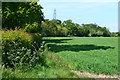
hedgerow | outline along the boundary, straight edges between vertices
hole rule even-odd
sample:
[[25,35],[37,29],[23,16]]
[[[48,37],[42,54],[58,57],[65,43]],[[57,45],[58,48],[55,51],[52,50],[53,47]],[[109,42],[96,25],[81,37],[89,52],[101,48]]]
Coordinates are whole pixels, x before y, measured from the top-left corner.
[[42,46],[43,48],[42,40],[42,36],[41,38],[40,34],[32,34],[24,32],[21,30],[8,30],[6,31],[2,31],[2,64],[6,66],[4,67],[9,67],[13,68],[18,65],[21,66],[25,65],[29,67],[31,67],[35,65],[39,61],[40,64],[44,63],[43,59],[40,54],[41,54],[43,50],[41,49],[44,49],[40,47]]

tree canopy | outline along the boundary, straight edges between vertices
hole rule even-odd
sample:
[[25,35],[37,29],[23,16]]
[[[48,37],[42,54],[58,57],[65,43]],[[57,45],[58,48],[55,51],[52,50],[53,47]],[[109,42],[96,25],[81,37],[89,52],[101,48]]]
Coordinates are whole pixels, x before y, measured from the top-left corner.
[[78,36],[82,37],[84,36],[88,37],[90,36],[97,37],[101,36],[108,37],[110,36],[110,31],[105,27],[101,27],[96,24],[90,23],[92,24],[80,24],[82,25],[72,22],[72,20],[69,20],[71,19],[62,22],[61,20],[55,19],[52,20],[46,19],[44,23],[43,21],[41,26],[43,35],[44,36]]
[[3,2],[2,5],[2,15],[3,13],[2,22],[2,27],[8,29],[15,29],[17,26],[17,28],[21,28],[25,27],[26,24],[33,24],[34,22],[38,22],[40,25],[42,20],[43,22],[44,18],[42,11],[41,12],[42,7],[35,2]]

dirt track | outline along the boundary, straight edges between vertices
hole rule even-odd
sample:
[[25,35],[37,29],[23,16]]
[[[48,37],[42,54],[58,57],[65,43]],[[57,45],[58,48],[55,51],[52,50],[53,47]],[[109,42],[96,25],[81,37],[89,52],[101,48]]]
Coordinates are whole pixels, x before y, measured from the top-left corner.
[[86,72],[74,71],[71,72],[75,72],[77,75],[90,77],[91,78],[118,78],[118,75],[111,76],[102,74],[96,75],[97,74],[93,74]]

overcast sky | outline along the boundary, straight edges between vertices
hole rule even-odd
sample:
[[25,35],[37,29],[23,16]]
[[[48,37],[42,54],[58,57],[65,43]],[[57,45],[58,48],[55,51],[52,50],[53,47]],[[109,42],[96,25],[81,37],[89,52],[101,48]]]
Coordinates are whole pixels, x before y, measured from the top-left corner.
[[39,2],[43,8],[44,15],[46,19],[53,19],[53,13],[55,8],[56,10],[56,18],[62,20],[62,21],[70,19],[74,22],[79,24],[94,23],[98,24],[99,26],[106,27],[112,32],[117,32],[118,30],[118,0],[40,0]]

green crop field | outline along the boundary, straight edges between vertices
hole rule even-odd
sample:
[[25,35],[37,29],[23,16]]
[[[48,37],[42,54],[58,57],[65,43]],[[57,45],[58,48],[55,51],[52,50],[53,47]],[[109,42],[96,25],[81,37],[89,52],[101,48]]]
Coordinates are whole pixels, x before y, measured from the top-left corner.
[[44,37],[45,42],[46,41],[48,48],[49,46],[48,50],[52,52],[56,55],[60,56],[64,61],[68,62],[73,69],[74,70],[76,70],[84,72],[88,72],[92,73],[99,74],[113,75],[117,74],[118,64],[118,38],[116,37]]

